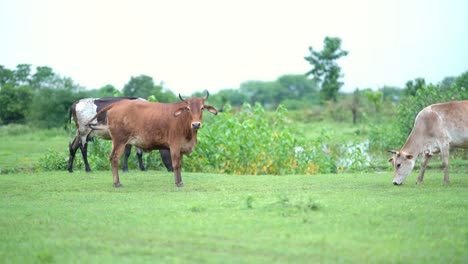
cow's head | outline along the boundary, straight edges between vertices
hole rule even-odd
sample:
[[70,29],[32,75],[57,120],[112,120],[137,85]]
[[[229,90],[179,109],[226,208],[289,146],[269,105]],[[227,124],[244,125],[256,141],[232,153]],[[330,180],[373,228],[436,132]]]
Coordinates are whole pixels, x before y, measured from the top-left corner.
[[209,95],[208,90],[205,96],[201,98],[195,97],[197,98],[191,98],[185,99],[179,94],[179,99],[187,105],[178,109],[174,112],[174,116],[177,117],[184,113],[187,113],[191,115],[191,128],[198,129],[202,127],[202,121],[201,123],[202,118],[203,110],[207,110],[211,113],[216,115],[217,111],[214,107],[207,105],[203,102],[207,99]]
[[391,150],[387,151],[393,154],[393,155],[388,161],[393,164],[394,172],[393,184],[396,185],[401,185],[408,175],[409,175],[413,168],[415,164],[415,157],[412,155],[397,151]]

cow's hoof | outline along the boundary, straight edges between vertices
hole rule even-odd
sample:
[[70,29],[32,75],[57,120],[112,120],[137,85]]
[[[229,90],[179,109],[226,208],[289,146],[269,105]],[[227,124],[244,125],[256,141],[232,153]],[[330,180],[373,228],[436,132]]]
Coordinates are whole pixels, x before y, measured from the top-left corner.
[[177,183],[176,186],[179,187],[184,187],[184,186],[183,182],[179,182],[181,183]]
[[114,183],[115,188],[119,188],[123,186],[122,185],[121,183]]

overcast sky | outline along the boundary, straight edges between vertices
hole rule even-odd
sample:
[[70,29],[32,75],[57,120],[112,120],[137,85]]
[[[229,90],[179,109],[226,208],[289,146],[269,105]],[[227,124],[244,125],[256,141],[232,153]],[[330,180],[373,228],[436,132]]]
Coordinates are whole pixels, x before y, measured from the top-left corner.
[[77,1],[57,0],[0,0],[0,65],[13,69],[20,63],[51,67],[60,75],[70,77],[79,84],[88,88],[99,88],[110,83],[120,90],[134,76],[145,74],[153,77],[156,83],[164,81],[165,87],[176,93],[189,94],[207,89],[212,92],[227,88],[238,88],[241,83],[248,80],[271,81],[284,74],[303,74],[312,68],[303,58],[309,54],[308,46],[321,51],[325,36],[336,36],[342,38],[342,48],[349,51],[349,55],[337,61],[345,75],[343,91],[351,91],[357,88],[378,88],[386,85],[403,87],[408,80],[423,76],[428,82],[437,83],[447,76],[456,76],[468,70],[468,0],[427,0],[423,1],[403,0],[375,1],[369,0],[334,0],[274,1],[238,0],[232,1],[212,0],[146,0],[81,0]]

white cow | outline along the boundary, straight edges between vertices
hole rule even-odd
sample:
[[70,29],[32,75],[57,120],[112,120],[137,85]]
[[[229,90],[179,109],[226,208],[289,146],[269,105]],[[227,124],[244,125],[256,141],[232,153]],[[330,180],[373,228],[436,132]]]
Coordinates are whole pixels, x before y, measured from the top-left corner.
[[406,142],[403,146],[400,151],[390,150],[393,155],[388,161],[394,166],[394,172],[393,185],[401,185],[413,169],[416,159],[421,155],[423,156],[422,167],[416,183],[418,184],[422,182],[426,168],[428,162],[434,153],[440,152],[444,168],[444,180],[445,184],[449,184],[449,148],[461,148],[468,149],[468,100],[463,101],[456,101],[431,105],[420,111],[416,117],[414,126]]

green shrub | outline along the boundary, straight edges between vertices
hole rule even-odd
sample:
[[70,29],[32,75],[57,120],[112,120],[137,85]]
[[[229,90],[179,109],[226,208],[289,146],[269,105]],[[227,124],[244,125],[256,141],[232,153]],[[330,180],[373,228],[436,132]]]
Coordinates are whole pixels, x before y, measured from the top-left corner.
[[48,149],[46,154],[42,157],[39,159],[42,169],[47,170],[45,171],[61,170],[65,170],[67,169],[67,165],[68,159],[69,158],[68,153],[60,152],[49,149]]

